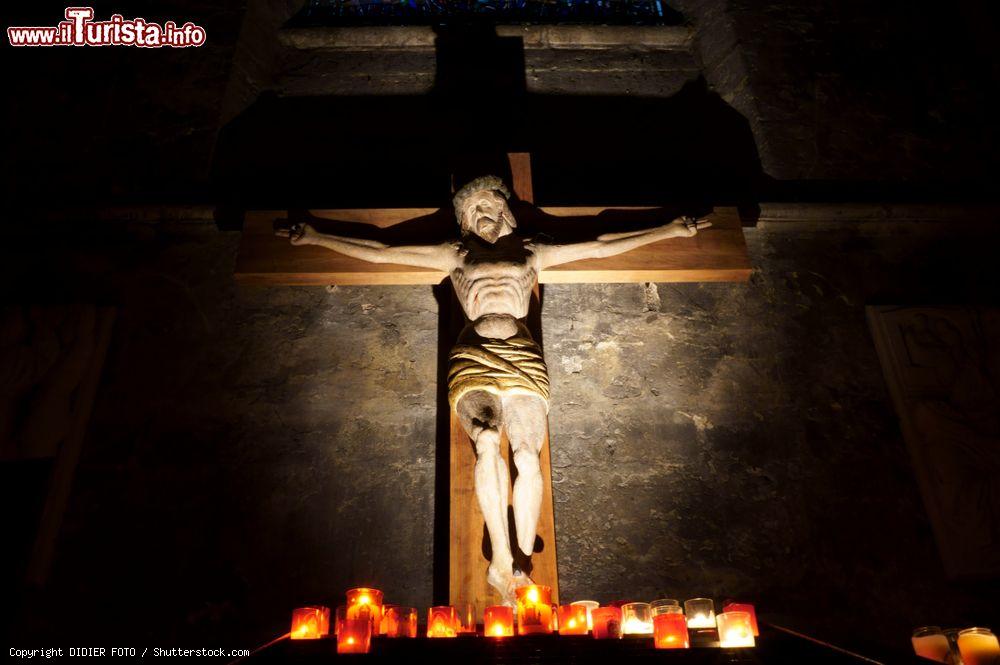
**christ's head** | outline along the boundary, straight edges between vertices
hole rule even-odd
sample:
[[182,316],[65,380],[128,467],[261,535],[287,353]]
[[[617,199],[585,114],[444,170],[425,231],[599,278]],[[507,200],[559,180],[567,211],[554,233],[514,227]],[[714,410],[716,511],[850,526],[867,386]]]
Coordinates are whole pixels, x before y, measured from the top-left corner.
[[453,199],[456,216],[463,235],[471,233],[490,243],[494,243],[500,238],[513,232],[516,222],[507,203],[510,193],[501,179],[494,176],[485,176],[476,179],[461,188],[455,195]]

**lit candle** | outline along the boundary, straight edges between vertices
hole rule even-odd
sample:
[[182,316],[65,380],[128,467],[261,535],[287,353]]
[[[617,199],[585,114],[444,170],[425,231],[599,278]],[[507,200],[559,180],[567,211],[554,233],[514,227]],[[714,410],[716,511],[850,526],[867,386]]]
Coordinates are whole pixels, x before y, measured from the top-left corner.
[[689,628],[715,628],[716,623],[713,600],[706,598],[693,598],[685,601],[684,606],[685,613],[687,617],[687,624]]
[[360,612],[361,618],[357,619],[345,619],[341,626],[337,639],[337,653],[368,653],[370,649],[372,626],[372,621],[366,612]]
[[451,606],[435,606],[428,609],[427,634],[427,638],[452,638],[457,636],[458,620],[455,608]]
[[659,599],[653,601],[650,605],[652,614],[654,617],[660,614],[673,612],[670,608],[676,608],[680,609],[680,602],[674,599]]
[[1000,645],[996,636],[987,628],[974,627],[963,630],[958,633],[958,646],[964,665],[985,665],[994,663],[1000,660]]
[[622,615],[622,633],[626,635],[653,635],[653,628],[651,610],[649,603],[636,602],[626,604],[621,607]]
[[600,607],[591,611],[593,625],[592,634],[595,639],[619,639],[622,637],[621,626],[621,612],[620,608],[614,607]]
[[329,635],[330,615],[329,608],[322,606],[311,606],[293,609],[290,639],[318,639]]
[[383,607],[383,617],[384,635],[391,638],[415,638],[417,635],[417,612],[415,608],[400,607],[393,605],[387,605]]
[[944,663],[948,662],[951,652],[949,640],[939,627],[932,626],[918,628],[914,631],[911,640],[915,654],[923,658]]
[[346,606],[337,606],[335,613],[334,626],[334,634],[339,635],[340,628],[342,624],[346,618]]
[[514,635],[514,613],[513,608],[506,606],[488,606],[484,612],[484,634],[489,637],[509,637]]
[[346,620],[357,620],[363,611],[367,613],[374,626],[374,631],[376,634],[381,626],[381,620],[383,600],[383,593],[377,589],[369,588],[356,588],[347,591]]
[[754,605],[747,603],[741,603],[731,602],[723,606],[723,612],[741,611],[746,612],[750,615],[750,618],[754,637],[759,636],[759,630]]
[[720,613],[717,617],[717,624],[719,633],[720,647],[727,648],[754,647],[755,643],[749,612],[733,611]]
[[686,620],[681,608],[677,606],[659,606],[664,610],[653,616],[654,640],[654,646],[658,649],[684,649],[689,648],[690,644]]
[[558,612],[559,635],[584,635],[588,633],[587,608],[584,606],[572,604],[559,606]]
[[584,600],[582,601],[576,601],[570,604],[585,607],[587,612],[587,620],[588,630],[593,630],[592,611],[600,606],[598,602],[589,600]]
[[516,589],[518,629],[520,635],[531,634],[552,633],[552,623],[551,588],[543,585],[528,585]]
[[461,610],[458,614],[458,619],[457,632],[460,634],[475,634],[477,631],[477,625],[474,605],[470,603],[466,603],[461,606]]

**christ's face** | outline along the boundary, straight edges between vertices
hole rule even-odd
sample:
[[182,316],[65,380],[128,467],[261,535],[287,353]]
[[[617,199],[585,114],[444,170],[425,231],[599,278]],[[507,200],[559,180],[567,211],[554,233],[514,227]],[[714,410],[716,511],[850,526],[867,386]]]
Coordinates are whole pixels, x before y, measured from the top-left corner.
[[516,223],[505,198],[501,194],[491,190],[484,190],[475,193],[467,199],[460,222],[463,231],[473,233],[489,243],[494,243],[501,237],[512,233]]

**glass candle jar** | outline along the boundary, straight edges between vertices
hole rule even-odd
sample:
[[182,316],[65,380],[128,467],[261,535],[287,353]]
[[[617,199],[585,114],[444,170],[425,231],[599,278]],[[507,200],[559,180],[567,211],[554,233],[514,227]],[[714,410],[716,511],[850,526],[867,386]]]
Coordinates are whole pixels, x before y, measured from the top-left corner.
[[653,616],[654,646],[658,649],[685,649],[690,647],[686,618],[680,606],[661,606],[661,611]]
[[680,601],[673,599],[658,599],[650,603],[651,611],[654,617],[663,613],[669,613],[672,606],[680,609]]
[[996,636],[988,628],[975,627],[962,630],[958,633],[957,643],[964,665],[992,665],[1000,656],[1000,645]]
[[346,614],[346,620],[357,620],[362,611],[367,611],[368,615],[374,626],[376,634],[381,624],[381,619],[383,600],[383,593],[377,589],[369,588],[355,588],[347,591]]
[[309,606],[293,610],[290,635],[290,639],[296,640],[301,639],[318,639],[329,635],[330,617],[330,609],[323,606]]
[[948,662],[951,651],[949,640],[939,626],[928,626],[915,629],[911,638],[911,642],[915,654],[923,658],[943,663]]
[[687,617],[687,624],[689,628],[716,628],[716,623],[713,600],[706,598],[695,598],[684,601],[684,610]]
[[652,615],[649,603],[635,602],[626,604],[621,607],[622,615],[622,633],[625,635],[653,635]]
[[622,637],[621,626],[621,612],[620,608],[614,607],[600,607],[591,611],[591,615],[593,624],[592,634],[595,639],[619,639]]
[[386,637],[393,638],[415,638],[417,635],[417,609],[392,605],[385,605],[383,608],[383,633]]
[[755,637],[759,636],[759,630],[754,606],[752,604],[746,603],[729,602],[723,606],[723,612],[740,611],[747,612],[750,616],[753,633]]
[[451,606],[437,606],[429,608],[428,612],[427,629],[427,638],[452,638],[457,636],[458,620],[456,609]]
[[575,601],[571,604],[585,607],[587,612],[587,618],[588,630],[592,630],[593,626],[592,617],[591,615],[592,611],[600,606],[598,602],[589,600],[584,600],[582,601]]
[[588,633],[587,608],[584,606],[572,604],[559,606],[558,611],[558,629],[560,635],[584,635]]
[[518,631],[520,635],[552,633],[553,621],[551,599],[551,588],[543,585],[528,585],[516,589]]
[[361,619],[345,619],[341,626],[337,639],[337,654],[352,653],[368,653],[370,649],[372,626],[372,621],[365,612]]
[[477,631],[477,624],[474,605],[470,603],[466,603],[457,608],[458,616],[458,625],[457,632],[460,634],[475,634]]
[[506,606],[488,606],[484,612],[484,635],[491,637],[509,637],[514,635],[514,613],[513,608]]
[[751,647],[755,646],[755,642],[749,613],[740,611],[720,613],[717,618],[720,646],[724,648],[732,648]]

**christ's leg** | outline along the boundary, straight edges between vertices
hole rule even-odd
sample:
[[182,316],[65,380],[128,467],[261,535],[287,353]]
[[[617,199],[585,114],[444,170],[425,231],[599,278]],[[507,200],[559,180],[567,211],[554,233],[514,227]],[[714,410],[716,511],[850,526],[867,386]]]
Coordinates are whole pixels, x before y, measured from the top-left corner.
[[509,488],[509,473],[507,465],[500,454],[501,399],[492,393],[477,390],[464,395],[455,407],[463,428],[475,444],[477,459],[474,478],[477,498],[490,536],[492,556],[488,574],[488,582],[497,589],[506,604],[513,603],[513,558],[511,553],[507,517],[507,499]]
[[532,556],[542,502],[543,482],[539,461],[539,454],[544,443],[547,427],[547,415],[545,403],[541,398],[533,395],[510,395],[503,398],[503,421],[510,443],[518,473],[513,490],[513,505],[518,546],[525,555]]

